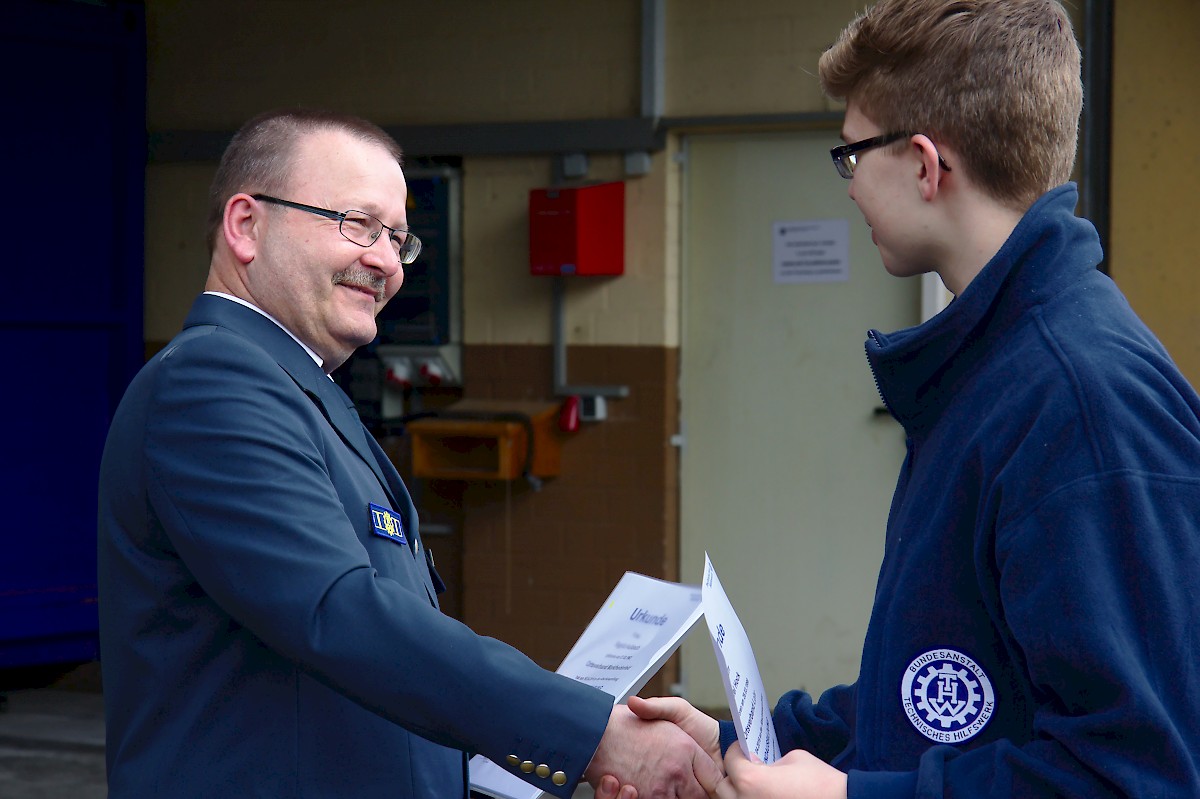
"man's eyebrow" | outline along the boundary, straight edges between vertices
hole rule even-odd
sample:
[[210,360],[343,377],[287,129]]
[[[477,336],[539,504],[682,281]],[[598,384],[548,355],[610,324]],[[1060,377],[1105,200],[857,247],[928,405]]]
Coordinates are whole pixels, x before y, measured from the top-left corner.
[[356,209],[372,215],[379,219],[390,227],[394,227],[397,229],[406,230],[408,227],[407,221],[402,225],[397,227],[390,224],[383,214],[384,213],[379,205],[373,202],[363,202],[356,206]]

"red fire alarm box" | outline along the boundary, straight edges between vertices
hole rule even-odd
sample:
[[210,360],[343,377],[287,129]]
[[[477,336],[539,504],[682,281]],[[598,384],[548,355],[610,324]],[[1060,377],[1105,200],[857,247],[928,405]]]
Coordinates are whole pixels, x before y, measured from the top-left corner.
[[624,271],[624,182],[612,182],[587,186],[547,188],[532,190],[529,197],[530,252],[530,267],[532,275],[621,275]]

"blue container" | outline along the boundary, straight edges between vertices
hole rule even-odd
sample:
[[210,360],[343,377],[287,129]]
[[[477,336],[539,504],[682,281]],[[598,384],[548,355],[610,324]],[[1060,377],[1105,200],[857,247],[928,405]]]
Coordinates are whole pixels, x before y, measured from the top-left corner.
[[5,82],[5,106],[15,112],[0,130],[6,190],[0,194],[0,217],[6,220],[3,290],[0,294],[0,476],[0,668],[85,661],[97,657],[96,521],[98,465],[112,411],[143,359],[142,316],[145,143],[145,9],[136,2],[51,4],[19,0],[5,7],[6,23],[0,31],[0,70],[14,78]]

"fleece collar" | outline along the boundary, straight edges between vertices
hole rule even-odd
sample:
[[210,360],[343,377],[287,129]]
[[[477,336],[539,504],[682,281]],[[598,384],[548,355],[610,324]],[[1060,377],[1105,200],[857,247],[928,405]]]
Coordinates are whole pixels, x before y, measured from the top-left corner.
[[871,329],[866,344],[867,356],[885,405],[911,434],[933,424],[953,395],[953,388],[969,369],[987,357],[987,350],[1030,309],[1045,302],[1095,269],[1104,256],[1094,226],[1073,214],[1079,197],[1075,183],[1066,183],[1043,195],[1026,213],[999,250],[965,290],[944,311],[921,325],[886,334]]

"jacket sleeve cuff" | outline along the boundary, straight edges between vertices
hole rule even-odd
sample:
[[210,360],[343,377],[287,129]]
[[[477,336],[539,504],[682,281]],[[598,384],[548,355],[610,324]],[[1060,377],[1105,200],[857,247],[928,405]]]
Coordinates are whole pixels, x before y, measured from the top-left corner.
[[915,796],[917,784],[917,772],[869,772],[853,770],[848,772],[847,787],[847,799],[911,799]]
[[736,726],[730,721],[719,721],[719,737],[720,751],[723,758],[728,749],[737,739]]

